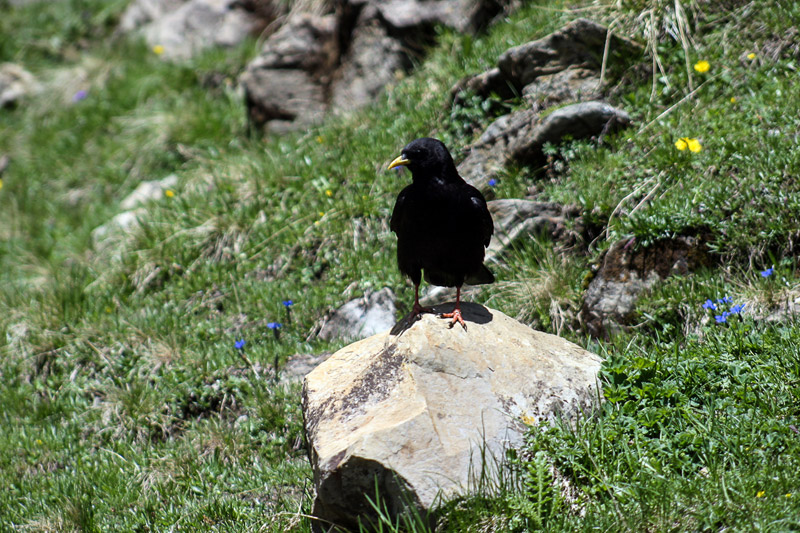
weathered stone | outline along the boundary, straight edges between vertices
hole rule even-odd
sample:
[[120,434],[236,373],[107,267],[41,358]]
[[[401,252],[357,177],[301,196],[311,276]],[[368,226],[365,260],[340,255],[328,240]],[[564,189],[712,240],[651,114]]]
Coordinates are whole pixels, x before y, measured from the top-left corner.
[[635,246],[635,239],[626,239],[615,243],[606,251],[601,260],[599,269],[585,293],[580,318],[590,334],[598,338],[604,338],[629,324],[637,301],[642,292],[651,288],[661,280],[675,274],[685,275],[701,266],[707,266],[710,262],[705,237],[679,236],[672,239],[662,239],[645,248]]
[[522,93],[523,97],[534,110],[544,109],[559,103],[595,100],[601,97],[601,83],[598,73],[592,69],[570,67],[562,71],[552,74],[540,76],[524,87]]
[[303,14],[293,17],[264,43],[261,54],[249,64],[240,81],[244,88],[250,122],[258,129],[268,125],[270,130],[278,133],[311,125],[320,121],[327,109],[327,89],[337,54],[337,49],[334,17]]
[[163,45],[163,57],[170,59],[181,60],[191,58],[200,51],[212,46],[232,47],[240,43],[248,36],[258,33],[272,19],[262,19],[264,9],[257,13],[240,8],[241,2],[234,0],[137,0],[131,4],[123,15],[119,27],[121,32],[140,31],[150,46]]
[[335,311],[326,319],[319,332],[319,337],[325,340],[338,339],[358,340],[391,329],[395,322],[395,313],[394,294],[388,287],[376,292],[367,292],[360,298],[349,301]]
[[19,65],[12,63],[2,63],[0,66],[0,108],[14,105],[24,97],[34,92],[38,89],[39,85],[32,74]]
[[149,201],[159,199],[163,197],[165,191],[176,186],[178,182],[178,175],[172,174],[160,180],[145,181],[140,183],[135,190],[120,202],[120,208],[127,211],[135,208]]
[[630,124],[631,119],[627,112],[602,102],[593,101],[574,104],[561,108],[548,115],[542,122],[534,127],[529,135],[518,135],[509,148],[511,158],[520,163],[538,163],[543,159],[542,148],[546,143],[559,144],[567,137],[574,140],[600,136],[612,133]]
[[[306,376],[302,395],[306,434],[317,492],[313,513],[321,519],[351,528],[360,520],[374,520],[375,514],[366,497],[374,498],[376,489],[393,516],[403,512],[411,504],[426,516],[439,495],[446,498],[468,491],[477,476],[497,476],[496,461],[502,461],[506,449],[521,446],[526,425],[561,415],[569,418],[591,410],[598,396],[597,377],[600,358],[561,338],[533,330],[495,310],[464,302],[461,307],[469,329],[448,328],[446,321],[428,313],[412,324],[401,321],[392,331],[376,335],[343,348]],[[452,309],[452,303],[435,308],[436,313]]]
[[404,72],[411,69],[412,64],[401,42],[397,39],[389,36],[387,29],[376,18],[359,24],[353,32],[346,56],[342,59],[342,66],[332,87],[332,105],[335,109],[347,112],[355,110],[375,100],[386,85],[395,80],[398,72]]
[[487,261],[491,261],[499,256],[516,240],[525,236],[546,236],[553,241],[567,241],[571,244],[580,238],[567,228],[566,221],[577,219],[580,213],[580,208],[576,206],[565,206],[552,202],[538,202],[522,199],[502,199],[488,202],[488,208],[493,217],[495,230],[491,243],[487,250]]
[[118,239],[140,226],[140,219],[146,216],[147,212],[146,208],[138,208],[131,211],[125,211],[118,214],[105,224],[94,229],[91,234],[93,243],[96,250],[106,250],[116,244]]
[[[521,89],[540,76],[553,74],[574,66],[600,71],[606,43],[608,31],[606,27],[587,19],[578,19],[544,38],[509,49],[501,55],[498,61],[498,67],[508,80]],[[612,34],[608,49],[612,54],[624,56],[629,59],[641,53],[643,48],[633,41]]]

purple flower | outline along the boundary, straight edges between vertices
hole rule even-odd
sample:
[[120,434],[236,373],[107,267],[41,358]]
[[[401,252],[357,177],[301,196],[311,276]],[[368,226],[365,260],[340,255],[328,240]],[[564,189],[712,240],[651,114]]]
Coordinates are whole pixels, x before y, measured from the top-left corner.
[[765,278],[770,276],[773,275],[774,271],[774,267],[770,267],[770,268],[760,272],[761,276]]
[[286,300],[281,303],[287,308],[289,308],[293,305],[293,301],[291,300]]
[[708,309],[715,310],[717,307],[713,302],[711,299],[707,299],[703,305],[701,306],[705,309]]
[[728,296],[724,296],[723,298],[717,300],[717,303],[720,304],[729,304],[733,302],[733,301],[732,297]]
[[281,323],[275,322],[269,322],[267,325],[268,328],[273,330],[277,330],[281,328]]
[[717,323],[726,323],[727,321],[727,317],[730,313],[726,311],[721,315],[715,315],[715,319]]
[[88,97],[88,93],[87,91],[82,89],[78,91],[74,94],[72,98],[72,102],[78,102]]
[[243,350],[244,347],[246,343],[247,342],[243,339],[241,339],[235,342],[235,348],[238,350]]
[[743,311],[746,304],[738,304],[731,307],[730,312],[732,314],[739,314]]
[[495,187],[497,184],[498,183],[496,179],[493,178],[489,180],[488,185],[491,187]]

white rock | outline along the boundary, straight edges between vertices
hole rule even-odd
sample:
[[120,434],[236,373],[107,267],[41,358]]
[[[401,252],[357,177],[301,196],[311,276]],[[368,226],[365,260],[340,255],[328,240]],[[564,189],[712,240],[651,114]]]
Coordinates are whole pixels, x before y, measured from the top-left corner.
[[[428,313],[409,327],[401,322],[390,332],[382,333],[343,348],[306,376],[303,393],[304,420],[317,492],[313,514],[323,519],[348,527],[375,516],[364,495],[374,498],[376,483],[392,514],[401,513],[408,501],[425,514],[439,495],[446,498],[467,491],[475,477],[481,474],[482,452],[501,461],[507,448],[521,446],[526,425],[563,414],[569,418],[592,408],[598,398],[597,379],[601,358],[561,338],[535,331],[495,310],[464,302],[461,308],[469,328],[448,327],[448,321]],[[487,476],[496,474],[496,464],[489,460]],[[438,312],[452,309],[452,303],[434,309]]]
[[140,183],[135,190],[120,202],[120,207],[124,210],[131,210],[151,200],[156,200],[162,198],[165,190],[176,187],[179,178],[175,174],[171,174],[161,180],[145,181]]

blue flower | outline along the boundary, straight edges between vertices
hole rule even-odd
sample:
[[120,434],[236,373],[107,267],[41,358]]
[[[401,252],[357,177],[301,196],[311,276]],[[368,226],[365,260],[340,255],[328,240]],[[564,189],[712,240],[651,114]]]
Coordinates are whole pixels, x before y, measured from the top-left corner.
[[273,330],[277,330],[281,328],[281,323],[275,322],[269,322],[267,325],[268,328]]
[[774,267],[770,267],[770,268],[760,272],[761,276],[765,278],[770,276],[773,275],[774,271]]
[[731,307],[730,312],[732,314],[739,314],[743,311],[746,304],[738,304]]
[[239,350],[243,350],[244,347],[246,343],[247,342],[243,339],[241,339],[235,342],[235,348]]
[[291,300],[286,300],[281,303],[287,308],[291,307],[293,305],[293,301]]
[[493,178],[489,180],[488,185],[491,187],[495,187],[497,184],[498,183],[496,179]]
[[720,304],[729,304],[733,302],[733,301],[732,297],[728,296],[724,296],[723,298],[717,300],[717,303]]
[[727,317],[729,314],[729,312],[725,312],[721,315],[715,315],[715,319],[717,323],[726,323],[727,321]]
[[713,302],[711,299],[707,299],[703,305],[701,306],[705,309],[708,309],[715,310],[717,307]]
[[73,95],[72,100],[74,102],[78,102],[88,97],[88,92],[85,90],[79,90]]

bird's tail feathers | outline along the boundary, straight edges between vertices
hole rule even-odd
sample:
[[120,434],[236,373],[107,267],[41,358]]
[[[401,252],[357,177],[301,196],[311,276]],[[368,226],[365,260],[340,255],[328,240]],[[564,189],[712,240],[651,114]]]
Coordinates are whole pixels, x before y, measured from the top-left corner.
[[483,264],[481,264],[480,268],[476,271],[466,277],[465,283],[470,285],[489,284],[494,282],[495,278],[492,272]]

